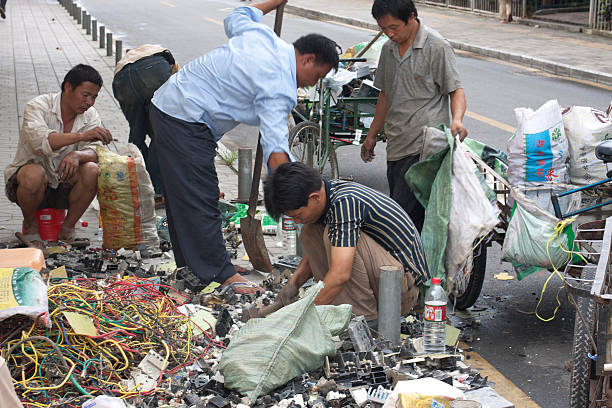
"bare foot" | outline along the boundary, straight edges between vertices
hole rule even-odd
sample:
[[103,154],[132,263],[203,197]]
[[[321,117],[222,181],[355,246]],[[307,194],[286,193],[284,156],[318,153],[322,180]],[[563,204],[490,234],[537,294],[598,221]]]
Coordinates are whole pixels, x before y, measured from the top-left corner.
[[249,281],[243,277],[236,273],[223,282],[221,286],[232,285],[234,289],[237,294],[254,294],[258,292],[262,293],[266,292],[262,288],[255,284]]

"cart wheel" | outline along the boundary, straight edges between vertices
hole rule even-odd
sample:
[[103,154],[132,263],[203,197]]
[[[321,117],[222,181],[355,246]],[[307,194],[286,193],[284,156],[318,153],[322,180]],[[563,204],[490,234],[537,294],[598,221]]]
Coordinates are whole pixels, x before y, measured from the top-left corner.
[[[571,378],[570,385],[570,408],[581,408],[589,406],[590,388],[590,384],[593,360],[588,356],[594,352],[589,336],[589,332],[597,343],[596,323],[598,320],[598,309],[595,300],[590,297],[580,297],[574,296],[576,303],[576,312],[574,329]],[[594,279],[594,270],[584,268],[582,279]],[[581,312],[584,319],[584,324],[578,313]],[[592,276],[583,276],[589,274]]]
[[480,294],[485,276],[487,256],[487,246],[483,240],[473,251],[472,269],[470,273],[468,268],[466,267],[457,274],[457,287],[455,293],[450,293],[450,304],[454,304],[456,309],[464,310],[474,305]]
[[307,121],[299,123],[291,129],[289,137],[289,149],[296,160],[306,164],[318,170],[322,175],[331,179],[335,179],[339,177],[339,172],[337,158],[335,151],[331,145],[326,161],[322,163],[321,153],[318,148],[320,142],[319,131],[319,125],[313,122]]

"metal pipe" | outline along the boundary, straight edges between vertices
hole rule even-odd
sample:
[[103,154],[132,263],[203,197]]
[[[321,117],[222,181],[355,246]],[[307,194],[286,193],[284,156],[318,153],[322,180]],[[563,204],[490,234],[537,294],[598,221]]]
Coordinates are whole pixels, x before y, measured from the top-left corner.
[[77,7],[75,2],[71,2],[69,8],[69,13],[71,17],[73,17],[75,16],[76,8]]
[[82,20],[82,8],[77,6],[75,16],[77,24],[81,24]]
[[117,65],[121,59],[123,54],[122,47],[122,40],[116,40],[115,43],[116,56],[115,61]]
[[403,270],[399,267],[395,266],[381,266],[379,276],[379,290],[378,313],[378,331],[385,339],[390,341],[394,347],[401,344],[400,334],[401,314],[401,294]]
[[86,28],[86,24],[87,12],[84,10],[82,10],[81,18],[82,28],[84,29]]
[[92,37],[92,41],[97,41],[98,39],[98,31],[97,20],[95,19],[93,19],[91,23]]
[[245,203],[249,201],[250,194],[252,175],[252,148],[239,148],[238,155],[238,202]]
[[100,35],[99,42],[99,48],[105,48],[105,26],[100,26],[99,31],[99,37]]
[[91,16],[90,14],[86,14],[86,20],[85,25],[86,33],[87,35],[91,35],[92,31],[91,24]]
[[106,51],[107,49],[106,55],[108,56],[112,56],[112,47],[113,43],[112,38],[112,33],[106,33]]

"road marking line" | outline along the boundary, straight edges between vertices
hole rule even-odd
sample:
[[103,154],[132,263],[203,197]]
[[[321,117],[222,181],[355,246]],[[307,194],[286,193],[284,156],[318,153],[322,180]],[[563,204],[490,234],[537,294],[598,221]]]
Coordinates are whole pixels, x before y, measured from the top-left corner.
[[[470,367],[477,369],[482,377],[488,376],[489,380],[495,383],[496,385],[494,389],[500,395],[512,403],[517,407],[526,408],[541,408],[538,404],[533,401],[526,393],[519,388],[479,354],[475,351],[463,352],[470,355],[470,359],[465,361]],[[466,350],[470,348],[470,346],[464,343],[460,343],[460,347]]]
[[173,8],[177,6],[174,4],[163,1],[160,1],[161,4],[167,6],[167,7],[171,7]]
[[224,26],[223,22],[207,17],[203,17],[203,21],[204,20],[212,23],[223,27]]
[[516,130],[516,128],[504,123],[470,111],[466,111],[466,116],[479,121],[487,124],[510,133],[514,133]]
[[227,7],[229,8],[222,8],[218,10],[220,11],[226,12],[228,11],[232,11],[236,8]]
[[326,20],[322,19],[318,21],[320,21],[345,27],[353,29],[365,31],[370,32],[378,32],[377,30],[373,30],[368,28],[356,26],[339,22],[330,20]]

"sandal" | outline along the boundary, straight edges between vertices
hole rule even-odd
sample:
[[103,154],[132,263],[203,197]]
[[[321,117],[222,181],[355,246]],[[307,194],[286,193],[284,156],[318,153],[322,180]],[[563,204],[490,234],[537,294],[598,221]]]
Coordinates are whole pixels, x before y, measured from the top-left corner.
[[90,243],[89,239],[85,238],[77,238],[76,236],[76,232],[73,230],[69,235],[69,236],[65,238],[60,238],[58,235],[58,240],[63,243],[71,246],[77,248],[84,248],[89,247]]

